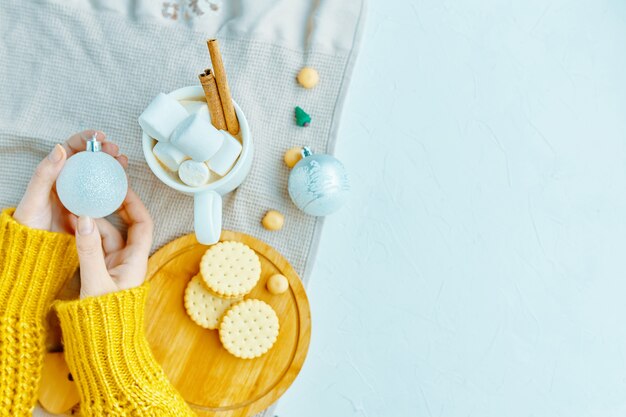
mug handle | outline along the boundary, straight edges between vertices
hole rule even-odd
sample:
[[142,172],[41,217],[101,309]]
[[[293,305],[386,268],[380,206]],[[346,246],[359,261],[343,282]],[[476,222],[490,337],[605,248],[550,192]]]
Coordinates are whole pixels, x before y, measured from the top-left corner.
[[202,244],[211,245],[218,242],[221,234],[222,224],[222,200],[221,195],[211,190],[194,194],[194,228],[197,241]]

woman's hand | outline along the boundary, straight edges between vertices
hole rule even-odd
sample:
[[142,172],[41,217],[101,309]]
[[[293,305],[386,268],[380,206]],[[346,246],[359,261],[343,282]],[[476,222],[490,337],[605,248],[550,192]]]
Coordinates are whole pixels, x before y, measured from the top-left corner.
[[55,145],[51,152],[37,167],[24,195],[13,216],[16,221],[31,228],[71,234],[75,234],[80,263],[81,285],[81,298],[100,295],[137,286],[144,282],[147,266],[147,261],[152,242],[152,220],[146,208],[136,194],[130,188],[122,206],[118,211],[119,216],[129,225],[127,242],[123,239],[119,231],[105,219],[94,220],[85,216],[78,218],[67,210],[61,203],[56,192],[55,183],[67,159],[75,153],[85,150],[86,140],[96,134],[97,139],[102,142],[102,150],[115,157],[125,169],[129,163],[127,157],[119,154],[119,146],[107,141],[103,132],[89,130],[73,135],[62,145]]
[[80,298],[103,295],[109,293],[142,285],[146,275],[148,258],[152,243],[153,224],[149,212],[136,194],[130,188],[122,207],[118,210],[118,214],[128,225],[128,232],[126,242],[118,230],[105,219],[94,220],[86,216],[78,217],[76,231],[76,240],[80,265],[81,287]]
[[120,155],[118,146],[110,142],[106,142],[104,133],[98,131],[88,130],[73,135],[62,145],[55,145],[50,154],[38,165],[23,197],[15,211],[13,217],[17,222],[31,228],[73,234],[74,232],[75,216],[65,209],[58,198],[55,187],[55,182],[63,167],[67,158],[78,152],[85,150],[86,142],[85,137],[91,137],[95,133],[98,140],[102,142],[102,150],[116,158],[125,169],[129,163],[126,156]]

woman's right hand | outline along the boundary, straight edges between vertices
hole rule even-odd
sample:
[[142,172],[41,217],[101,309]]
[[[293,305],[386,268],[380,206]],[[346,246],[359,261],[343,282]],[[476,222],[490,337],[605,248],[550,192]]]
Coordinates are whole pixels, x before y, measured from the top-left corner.
[[125,241],[121,234],[111,223],[104,219],[95,220],[86,216],[78,217],[75,228],[76,242],[80,265],[81,288],[80,293],[80,298],[98,296],[138,286],[144,282],[147,269],[148,258],[152,243],[153,223],[149,213],[144,204],[130,188],[118,214],[128,226],[127,237]]
[[74,233],[75,217],[61,203],[56,192],[55,183],[67,159],[73,155],[85,149],[86,139],[95,134],[98,140],[102,142],[102,150],[114,157],[126,169],[129,159],[124,155],[119,154],[119,147],[115,144],[107,141],[103,132],[91,130],[87,130],[73,135],[62,145],[55,145],[50,154],[39,163],[18,206],[12,216],[17,222],[30,228],[70,234]]

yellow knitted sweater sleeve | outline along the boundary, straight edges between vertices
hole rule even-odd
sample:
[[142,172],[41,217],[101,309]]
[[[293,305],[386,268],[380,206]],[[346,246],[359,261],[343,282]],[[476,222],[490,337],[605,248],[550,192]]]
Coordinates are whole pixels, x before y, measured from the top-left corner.
[[0,416],[31,416],[36,399],[45,350],[45,336],[44,321],[53,299],[64,283],[76,270],[78,263],[73,236],[63,234],[31,229],[16,222],[12,217],[14,209],[5,209],[0,215]]
[[144,310],[148,286],[143,286],[97,297],[86,298],[81,300],[57,302],[55,306],[61,323],[65,349],[65,356],[78,387],[81,399],[81,416],[195,416],[178,392],[173,388],[153,356],[145,337],[144,320]]

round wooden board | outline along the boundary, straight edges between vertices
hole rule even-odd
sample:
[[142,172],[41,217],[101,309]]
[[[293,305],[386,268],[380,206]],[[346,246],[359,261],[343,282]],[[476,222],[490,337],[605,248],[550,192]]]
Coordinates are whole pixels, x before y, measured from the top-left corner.
[[[277,400],[287,389],[300,371],[307,353],[310,339],[310,313],[308,299],[300,279],[288,262],[272,247],[250,236],[238,232],[222,231],[221,240],[238,241],[247,245],[257,253],[261,262],[262,272],[258,285],[244,298],[257,298],[271,305],[279,317],[280,331],[277,341],[270,351],[257,359],[247,360],[234,357],[221,346],[217,330],[206,330],[195,324],[187,315],[183,301],[184,291],[189,280],[199,272],[199,261],[208,247],[198,243],[193,235],[188,235],[172,241],[154,254],[149,261],[147,278],[151,283],[146,309],[146,324],[147,338],[157,360],[161,365],[172,383],[199,416],[239,417],[250,416],[265,409]],[[276,272],[286,276],[290,284],[289,292],[274,296],[265,289],[267,279]]]

